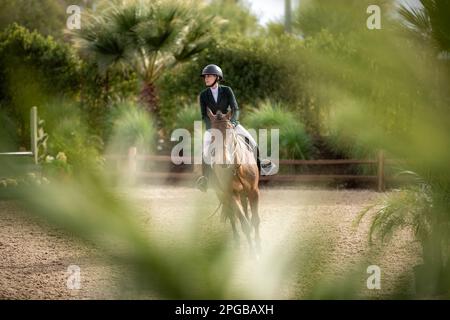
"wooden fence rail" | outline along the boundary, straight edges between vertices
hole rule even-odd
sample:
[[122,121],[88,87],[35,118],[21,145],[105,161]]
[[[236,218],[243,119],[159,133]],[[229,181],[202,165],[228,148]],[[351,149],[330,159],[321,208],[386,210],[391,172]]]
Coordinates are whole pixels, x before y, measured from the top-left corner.
[[[377,175],[371,175],[335,174],[278,174],[270,176],[261,176],[259,180],[264,181],[297,182],[309,182],[335,180],[376,181],[377,190],[382,193],[385,189],[385,166],[387,162],[383,151],[379,151],[376,160],[344,159],[329,159],[309,160],[279,159],[279,166],[298,166],[302,165],[306,166],[349,165],[372,165],[377,167]],[[144,155],[138,154],[136,148],[130,148],[128,155],[117,155],[111,154],[105,156],[107,160],[116,161],[127,161],[128,174],[132,177],[162,179],[166,178],[184,180],[193,180],[199,174],[200,164],[180,164],[194,167],[192,172],[164,172],[140,171],[137,163],[141,161],[149,161],[157,163],[162,163],[171,164],[171,157],[162,155]],[[201,161],[192,161],[198,163]]]

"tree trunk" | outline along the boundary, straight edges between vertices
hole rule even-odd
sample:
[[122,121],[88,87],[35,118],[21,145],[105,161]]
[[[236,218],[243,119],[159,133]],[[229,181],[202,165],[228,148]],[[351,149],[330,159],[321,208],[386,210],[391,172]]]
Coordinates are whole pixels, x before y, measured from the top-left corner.
[[157,94],[156,87],[153,83],[144,83],[143,87],[140,93],[140,101],[147,109],[150,113],[155,119],[155,120],[159,119],[159,99]]
[[[140,101],[146,108],[150,114],[156,126],[157,131],[158,135],[156,143],[160,145],[159,141],[161,140],[165,141],[165,134],[162,121],[160,114],[159,103],[159,98],[157,94],[157,90],[154,83],[144,83],[143,87],[140,93]],[[162,145],[161,148],[165,148]]]

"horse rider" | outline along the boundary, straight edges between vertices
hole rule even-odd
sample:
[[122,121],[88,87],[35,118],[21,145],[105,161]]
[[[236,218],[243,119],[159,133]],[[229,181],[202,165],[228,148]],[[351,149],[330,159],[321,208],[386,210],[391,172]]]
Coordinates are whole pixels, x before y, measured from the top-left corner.
[[[249,132],[238,121],[240,112],[233,90],[228,86],[218,84],[223,78],[223,73],[220,67],[214,64],[210,64],[203,68],[201,75],[204,79],[205,85],[208,87],[200,93],[199,98],[202,120],[205,122],[206,130],[203,141],[203,155],[207,154],[210,143],[211,145],[212,136],[210,132],[211,127],[211,123],[207,113],[207,107],[215,114],[219,110],[225,115],[231,108],[232,114],[231,122],[237,134],[243,136],[253,149],[257,151],[255,155],[259,173],[261,174],[261,168],[265,174],[274,165],[268,160],[264,160],[262,165],[259,156],[259,150],[256,142]],[[210,166],[203,161],[202,166],[202,176],[199,177],[196,182],[197,187],[203,192],[207,191]]]

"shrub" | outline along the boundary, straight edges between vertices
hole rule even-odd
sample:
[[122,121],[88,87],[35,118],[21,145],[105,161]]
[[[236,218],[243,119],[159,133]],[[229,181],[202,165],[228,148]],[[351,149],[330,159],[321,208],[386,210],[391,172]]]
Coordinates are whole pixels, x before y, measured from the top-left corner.
[[0,127],[0,135],[2,138],[0,141],[0,152],[8,152],[13,151],[14,146],[17,145],[17,133],[14,121],[4,112],[2,110],[0,104],[0,123],[2,124]]
[[33,106],[39,106],[47,103],[52,95],[63,95],[74,97],[78,91],[80,82],[79,75],[80,62],[67,45],[55,42],[51,37],[44,37],[36,32],[31,32],[17,24],[13,24],[0,33],[0,99],[1,107],[14,123],[15,121],[20,145],[29,148],[29,132],[28,123],[29,109]]
[[111,134],[108,142],[109,148],[113,151],[125,154],[130,147],[135,146],[142,152],[149,152],[154,148],[157,135],[156,127],[146,110],[142,107],[132,102],[128,101],[114,106],[109,119]]
[[198,105],[193,104],[191,105],[185,105],[182,109],[177,112],[176,111],[175,120],[171,129],[175,129],[180,128],[186,129],[192,134],[194,134],[194,121],[202,121],[200,109]]
[[10,23],[19,23],[31,30],[36,30],[42,34],[60,37],[63,35],[63,31],[67,17],[66,13],[66,9],[69,4],[76,4],[77,1],[71,1],[71,2],[63,0],[59,1],[49,0],[32,1],[24,0],[11,0],[7,1],[2,1],[0,5],[0,29],[5,29]]
[[[14,23],[0,34],[0,106],[5,113],[15,124],[20,145],[29,148],[29,139],[28,118],[30,106],[38,106],[40,111],[44,105],[51,104],[55,97],[61,97],[66,99],[80,102],[77,107],[81,109],[88,127],[89,134],[100,136],[104,141],[107,137],[105,124],[110,110],[109,105],[118,101],[127,99],[130,95],[136,94],[138,85],[136,75],[132,72],[125,72],[112,68],[102,75],[92,71],[99,67],[93,63],[84,61],[79,58],[69,45],[55,41],[50,37],[45,37],[36,32],[32,32]],[[55,107],[51,112],[59,112]]]
[[97,136],[91,134],[86,122],[86,118],[82,113],[79,104],[62,100],[55,100],[50,103],[43,105],[40,112],[40,118],[45,119],[45,131],[49,134],[48,143],[48,155],[55,157],[61,152],[65,154],[67,164],[73,168],[73,173],[76,174],[85,169],[100,169],[104,161],[99,154],[103,147],[103,141]]
[[[244,126],[249,129],[280,129],[279,136],[280,157],[286,159],[308,159],[312,157],[312,144],[310,136],[307,134],[303,124],[297,120],[293,114],[280,104],[274,104],[267,100],[265,102],[261,103],[258,109],[254,109],[251,113],[247,114],[243,120]],[[270,147],[270,137],[268,140],[268,147]]]

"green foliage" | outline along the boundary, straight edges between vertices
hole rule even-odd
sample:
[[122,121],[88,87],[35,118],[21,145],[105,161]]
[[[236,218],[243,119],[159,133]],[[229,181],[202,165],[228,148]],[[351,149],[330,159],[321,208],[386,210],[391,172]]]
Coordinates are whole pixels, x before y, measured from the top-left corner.
[[0,49],[2,68],[3,72],[12,74],[19,65],[30,68],[38,74],[39,79],[43,84],[43,89],[55,92],[62,90],[68,91],[70,87],[73,93],[77,91],[79,81],[77,72],[80,65],[79,61],[69,46],[55,41],[50,37],[45,37],[36,32],[31,32],[19,25],[13,24],[0,34]]
[[[162,240],[155,231],[156,226],[143,226],[143,222],[138,217],[142,212],[116,192],[112,190],[103,176],[86,172],[82,177],[64,181],[55,181],[38,188],[34,187],[21,191],[25,198],[23,203],[29,211],[62,228],[71,234],[89,240],[103,255],[108,257],[108,262],[125,266],[128,281],[132,280],[131,287],[143,293],[151,293],[153,297],[172,299],[211,299],[234,298],[239,295],[235,292],[229,292],[227,285],[233,270],[233,265],[227,245],[228,240],[225,234],[221,233],[213,235],[201,229],[201,215],[196,216],[191,229],[186,227],[182,233],[171,229]],[[208,241],[199,241],[199,235],[207,237]],[[120,293],[127,296],[126,289]],[[181,265],[185,272],[180,272]]]
[[326,0],[306,0],[301,3],[294,15],[293,24],[295,32],[301,34],[305,37],[313,37],[324,30],[326,30],[334,35],[341,34],[347,34],[351,33],[355,30],[359,30],[365,27],[365,22],[367,18],[366,11],[369,5],[377,5],[381,7],[382,12],[388,12],[392,4],[393,0],[336,0],[331,2]]
[[[359,144],[371,144],[370,148],[380,148],[389,136],[402,136],[412,128],[411,118],[403,117],[403,109],[418,112],[428,99],[432,99],[430,91],[423,90],[417,76],[419,72],[441,90],[442,83],[432,76],[436,67],[428,63],[424,52],[417,51],[418,47],[399,34],[394,35],[391,28],[387,27],[377,33],[372,33],[367,30],[346,35],[333,35],[326,30],[319,33],[305,41],[306,53],[303,57],[309,61],[307,68],[311,83],[309,87],[312,96],[316,97],[325,114],[321,119],[326,121],[325,127],[328,134],[343,133],[348,137],[353,136],[364,142]],[[372,122],[378,124],[372,128],[378,131],[366,130],[363,123],[352,128],[348,126],[348,117],[358,118],[366,115],[373,116]],[[390,21],[384,21],[385,25],[389,25]],[[415,69],[411,69],[411,65],[416,65]],[[407,49],[410,53],[404,54]]]
[[[280,158],[285,159],[308,159],[312,157],[312,145],[310,137],[306,132],[303,124],[296,119],[291,112],[288,111],[279,104],[274,104],[269,101],[260,104],[259,108],[254,110],[245,116],[243,122],[248,129],[267,129],[270,137],[270,129],[279,129],[279,138]],[[270,138],[268,140],[268,150],[270,150]]]
[[372,145],[366,144],[361,143],[357,136],[347,136],[345,132],[341,131],[336,131],[332,130],[329,135],[326,136],[326,142],[328,146],[333,153],[337,155],[341,155],[342,158],[365,159],[375,159],[376,153],[378,149]]
[[191,60],[208,46],[216,28],[214,16],[207,15],[193,2],[188,4],[178,1],[136,1],[105,3],[101,11],[91,12],[85,21],[82,29],[73,32],[75,45],[86,58],[98,66],[99,74],[103,76],[113,68],[132,73],[139,78],[141,87],[140,100],[152,113],[159,128],[161,125],[158,98],[155,82],[167,71],[181,63]]
[[168,73],[160,82],[162,113],[166,124],[172,123],[178,106],[196,103],[199,94],[204,88],[204,83],[200,77],[200,72],[205,65],[212,63],[218,64],[224,71],[224,84],[232,87],[243,115],[246,113],[246,109],[255,105],[259,100],[269,99],[282,102],[292,111],[298,119],[304,122],[307,127],[308,131],[312,132],[319,129],[320,110],[308,92],[310,79],[305,67],[305,61],[297,59],[304,49],[301,43],[295,38],[286,36],[280,39],[276,38],[250,38],[234,37],[222,39],[220,43],[210,47],[194,61]]
[[229,0],[213,0],[208,5],[205,11],[216,16],[219,16],[225,20],[220,24],[221,34],[240,34],[245,36],[258,34],[261,29],[256,16],[252,14],[248,4],[241,1]]
[[355,48],[355,39],[354,35],[350,34],[345,35],[339,34],[334,34],[327,29],[323,29],[319,32],[315,33],[313,37],[307,37],[305,40],[305,47],[313,51],[321,52],[321,54],[325,54],[338,61],[340,61],[344,58],[354,58]]
[[73,102],[62,100],[55,100],[44,105],[39,109],[40,115],[46,122],[45,129],[49,136],[47,145],[48,149],[48,155],[55,157],[61,152],[65,153],[66,161],[73,169],[73,174],[80,174],[83,170],[100,169],[103,164],[103,160],[99,153],[103,148],[103,141],[97,136],[91,134],[85,117],[81,112],[79,104]]
[[[373,214],[369,235],[369,241],[372,243],[375,236],[382,241],[388,240],[397,232],[403,229],[408,228],[413,231],[417,240],[421,241],[423,246],[429,240],[433,218],[433,213],[432,209],[433,205],[431,190],[430,186],[423,182],[415,186],[413,186],[407,189],[395,191],[387,196],[385,198],[381,204],[376,204],[367,208],[360,213],[355,223],[360,223],[363,217],[369,213]],[[407,171],[402,174],[410,174]],[[376,208],[374,213],[372,208]]]
[[52,95],[65,95],[73,98],[78,91],[80,82],[79,75],[80,63],[68,46],[56,42],[50,37],[45,38],[36,32],[32,32],[14,23],[0,34],[0,103],[6,114],[16,123],[19,139],[22,146],[29,147],[29,140],[28,117],[30,108],[35,105],[40,105],[49,101]]
[[83,80],[79,98],[82,111],[86,116],[89,128],[92,133],[99,136],[105,141],[109,138],[110,130],[109,120],[114,109],[114,105],[132,98],[136,96],[138,92],[139,82],[134,72],[124,72],[118,68],[111,68],[103,75],[92,71],[99,67],[93,62],[83,62],[80,76]]
[[[186,66],[181,70],[175,70],[174,73],[178,76],[169,75],[164,79],[168,83],[163,85],[165,90],[176,90],[191,97],[191,101],[196,98],[199,92],[204,88],[204,84],[200,76],[201,71],[204,66],[210,63],[218,64],[224,70],[224,85],[230,85],[233,89],[237,97],[239,103],[243,106],[254,103],[255,99],[263,99],[268,97],[270,91],[272,98],[279,98],[282,94],[280,91],[283,84],[283,71],[287,71],[287,66],[283,65],[282,61],[276,57],[276,53],[270,52],[270,49],[275,49],[276,44],[266,41],[262,38],[257,38],[247,39],[232,37],[224,40],[209,48],[194,62]],[[283,92],[286,96],[291,92]],[[196,80],[193,85],[193,80]]]
[[417,295],[424,294],[432,295],[448,293],[450,281],[450,273],[448,256],[449,230],[449,219],[448,215],[449,203],[448,191],[450,186],[436,183],[437,179],[429,176],[423,177],[412,171],[403,171],[399,175],[412,177],[411,184],[401,190],[397,190],[385,196],[382,202],[368,207],[360,213],[355,221],[356,225],[367,215],[372,215],[369,233],[369,242],[372,243],[374,236],[384,243],[397,233],[405,229],[413,232],[415,239],[421,244],[423,264],[414,267]]
[[426,41],[437,48],[439,51],[450,52],[450,22],[449,18],[450,12],[450,1],[424,0],[420,0],[421,7],[416,8],[404,4],[400,5],[399,13],[401,14],[404,19],[405,26],[414,33],[417,37]]
[[[2,109],[17,128],[10,132],[16,132],[19,138],[20,145],[29,148],[29,110],[31,106],[41,107],[47,104],[51,104],[54,97],[64,97],[71,100],[78,100],[88,125],[89,133],[100,136],[104,141],[107,137],[107,118],[110,111],[109,104],[126,99],[131,95],[136,95],[138,84],[136,75],[132,72],[112,68],[102,75],[93,72],[97,67],[96,63],[82,61],[68,45],[55,41],[49,37],[45,38],[36,32],[31,32],[15,23],[0,34],[0,101]],[[18,149],[17,145],[10,150]]]
[[[348,45],[310,46],[309,67],[316,70],[313,81],[316,94],[330,105],[329,130],[343,136],[338,138],[351,146],[352,140],[358,146],[363,146],[370,150],[382,148],[395,158],[405,159],[405,168],[423,177],[424,185],[399,192],[383,204],[381,210],[376,214],[371,233],[376,234],[383,238],[404,227],[413,228],[423,247],[423,258],[426,263],[439,268],[445,265],[448,256],[449,214],[450,201],[448,195],[450,177],[447,169],[450,158],[448,146],[449,128],[448,107],[450,99],[448,92],[449,83],[448,62],[436,59],[436,49],[419,42],[408,33],[400,30],[398,22],[385,16],[382,29],[375,32],[361,28],[333,37],[327,35],[332,31],[318,31],[316,35],[322,34],[322,40],[333,39],[348,40]],[[332,14],[357,14],[356,7],[340,6]],[[341,142],[336,143],[340,149],[345,149]]]
[[194,104],[195,105],[189,105],[185,106],[178,111],[177,111],[175,116],[175,120],[171,129],[175,129],[180,128],[187,129],[192,135],[194,132],[194,122],[197,121],[202,121],[200,113],[200,109],[198,105]]
[[285,26],[283,23],[279,22],[275,22],[271,21],[272,22],[267,23],[266,27],[265,32],[268,36],[277,37],[281,37],[285,35]]
[[195,6],[191,7],[184,6],[181,2],[173,1],[131,1],[124,4],[111,4],[103,9],[101,14],[91,13],[82,29],[74,32],[76,44],[82,52],[92,57],[103,72],[113,65],[119,65],[131,69],[143,80],[148,83],[153,83],[162,73],[166,68],[170,68],[178,62],[182,62],[188,60],[206,48],[214,26],[213,17],[203,15]]
[[37,1],[19,0],[5,0],[0,2],[0,30],[4,29],[14,23],[21,25],[32,31],[36,30],[39,33],[45,36],[51,36],[59,40],[63,40],[65,33],[67,20],[72,13],[67,11],[68,7],[72,5],[76,5],[80,7],[82,16],[86,9],[96,6],[100,8],[103,3],[108,1],[102,0],[41,0]]
[[0,104],[0,123],[2,124],[0,127],[0,135],[2,138],[0,141],[0,152],[9,152],[14,149],[18,142],[18,134],[17,129],[13,120],[5,113]]
[[130,147],[135,146],[141,153],[149,152],[154,148],[156,133],[155,125],[147,112],[141,106],[131,102],[123,102],[113,107],[113,110],[110,115],[111,132],[111,136],[108,142],[110,149],[121,154],[126,153]]
[[46,35],[50,35],[58,37],[62,35],[62,31],[65,26],[66,16],[66,6],[64,1],[44,0],[37,1],[17,0],[0,1],[0,31],[13,23],[18,23],[31,30],[36,30],[40,33]]
[[42,163],[41,163],[43,175],[55,179],[67,179],[72,173],[72,166],[67,163],[67,158],[64,152],[59,152],[56,156],[52,156],[48,154],[47,155]]
[[[227,84],[233,87],[243,111],[242,123],[248,128],[280,128],[281,157],[310,158],[310,140],[303,126],[314,127],[325,119],[337,150],[350,154],[363,154],[384,146],[395,156],[409,159],[408,166],[415,168],[422,178],[417,185],[394,193],[378,207],[371,225],[370,237],[388,238],[400,229],[411,228],[424,248],[424,260],[443,262],[441,258],[448,258],[450,198],[449,154],[448,75],[445,62],[425,58],[435,57],[434,50],[427,51],[392,31],[390,21],[383,20],[387,27],[375,32],[368,32],[354,14],[364,15],[367,2],[361,1],[353,7],[346,2],[337,1],[327,7],[312,9],[299,27],[306,38],[304,42],[294,37],[278,35],[267,40],[228,38],[199,55],[197,60],[175,69],[161,80],[167,127],[173,119],[175,126],[187,127],[200,115],[195,99],[203,86],[198,74],[205,64],[216,63],[223,67]],[[193,236],[190,242],[182,240],[175,250],[140,232],[142,221],[133,221],[134,213],[112,193],[100,177],[89,176],[65,185],[59,181],[43,189],[31,188],[25,200],[31,210],[49,220],[97,243],[119,262],[135,268],[139,272],[141,284],[149,285],[165,298],[229,298],[226,281],[232,273],[232,260],[227,258],[222,237],[211,249],[209,241],[202,242]],[[69,90],[69,96],[77,96],[79,81],[75,67],[66,70],[53,62],[61,61],[63,67],[71,54],[58,54],[60,45],[49,45],[50,40],[24,31],[16,26],[8,30],[15,37],[0,35],[1,79],[1,113],[0,141],[4,147],[5,132],[12,132],[9,140],[14,141],[15,135],[27,137],[22,128],[13,131],[14,113],[22,106],[28,112],[30,103],[42,105],[42,118],[46,119],[46,130],[49,134],[49,154],[60,158],[53,164],[56,171],[67,170],[60,152],[67,154],[67,165],[73,165],[74,171],[85,173],[83,169],[96,167],[101,146],[98,138],[92,135],[85,114],[86,106],[61,102],[48,105],[46,91],[56,92]],[[126,103],[104,113],[111,118],[112,146],[116,142],[122,149],[132,144],[150,145],[148,139],[154,135],[153,126],[143,111],[133,104]],[[110,103],[115,91],[105,74],[87,82],[88,89],[80,97],[98,105],[97,115]],[[116,33],[110,33],[108,39],[101,38],[102,49],[112,49],[99,64],[114,62],[128,54]],[[149,49],[162,44],[167,25],[154,22],[142,25],[142,30],[149,26],[145,39],[150,41]],[[354,283],[334,284],[334,296],[320,288],[311,297],[347,297]],[[140,65],[124,84],[117,80],[117,92],[132,90]],[[17,57],[26,57],[19,62],[30,62],[31,74],[27,64],[22,68],[13,68],[7,63]],[[0,187],[16,185],[16,180],[0,180]],[[178,57],[196,51],[198,47],[186,47]],[[133,17],[132,11],[122,22],[126,28]],[[99,84],[99,96],[91,94],[95,89],[90,83]],[[326,244],[310,248],[321,254]],[[253,109],[259,100],[272,98]],[[305,256],[303,261],[314,260],[315,256]],[[164,12],[163,17],[170,17],[170,10]],[[324,7],[325,1],[315,1]],[[447,10],[441,14],[447,19]],[[110,76],[116,72],[109,68]],[[268,101],[281,101],[277,105]],[[180,274],[180,264],[185,270]],[[201,246],[208,243],[208,250]],[[198,235],[196,228],[191,234]]]

